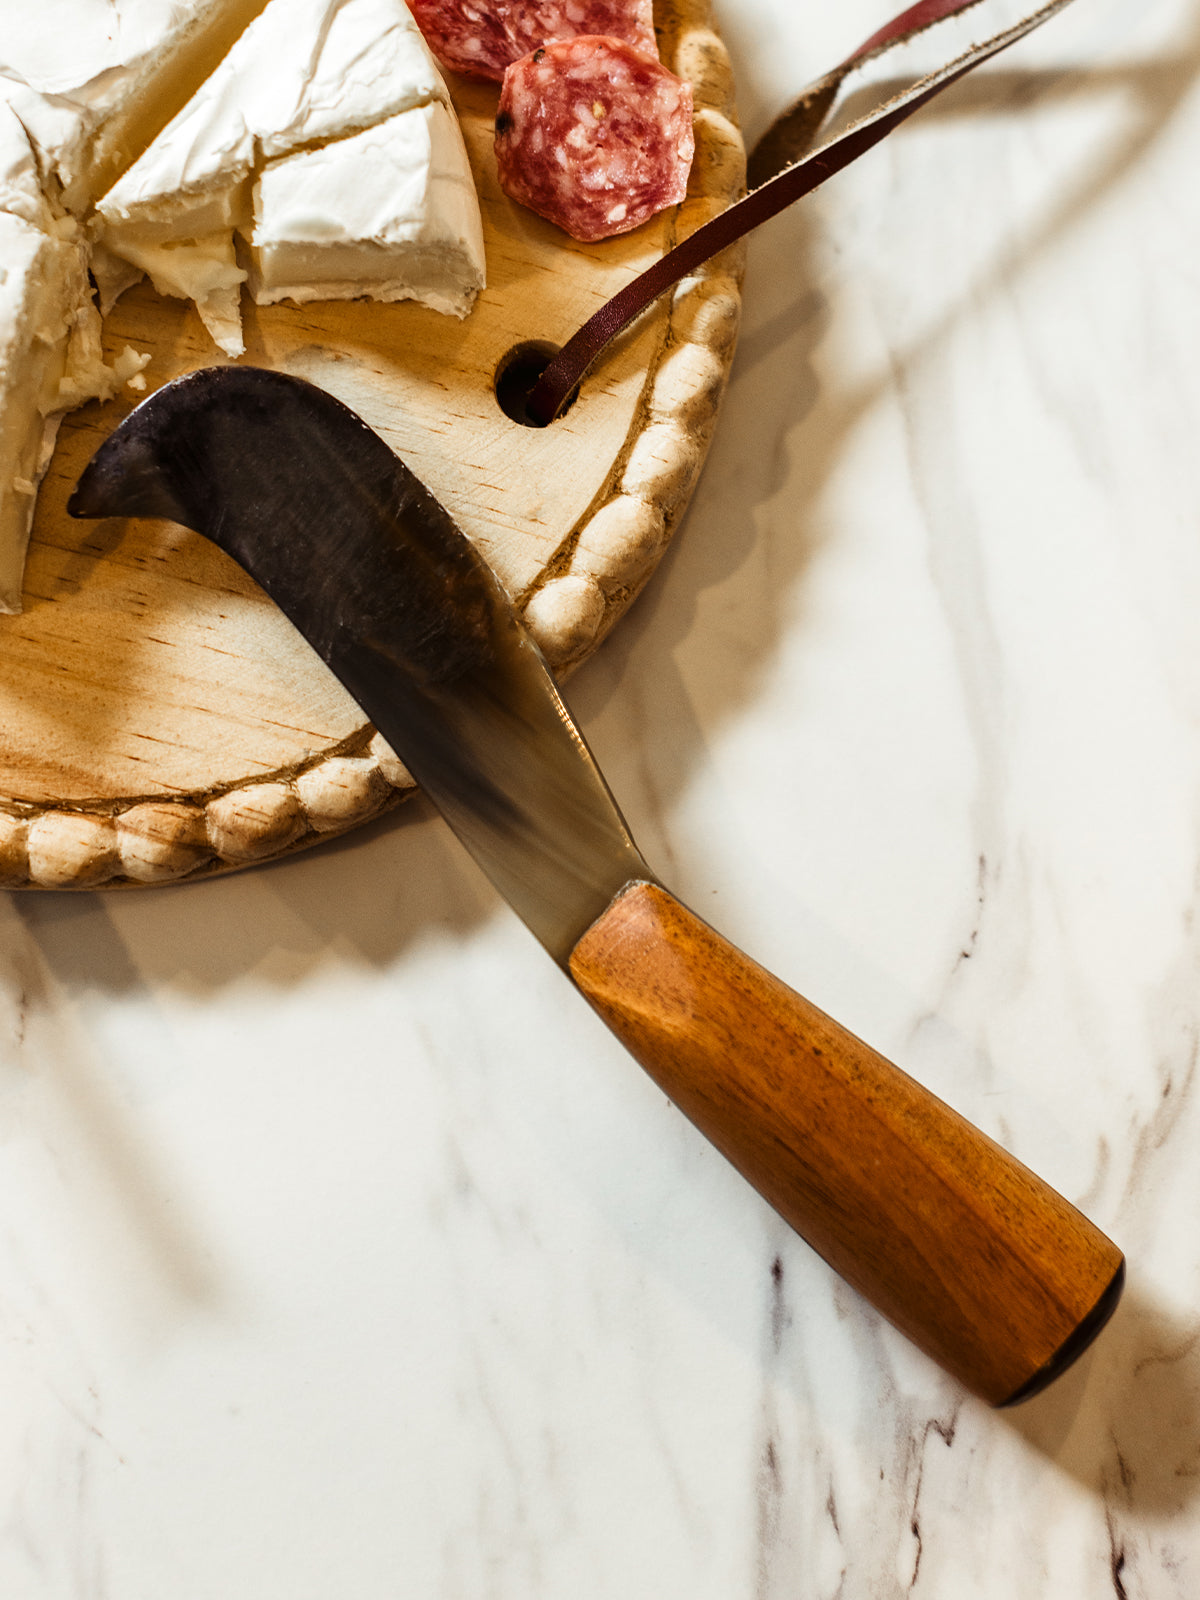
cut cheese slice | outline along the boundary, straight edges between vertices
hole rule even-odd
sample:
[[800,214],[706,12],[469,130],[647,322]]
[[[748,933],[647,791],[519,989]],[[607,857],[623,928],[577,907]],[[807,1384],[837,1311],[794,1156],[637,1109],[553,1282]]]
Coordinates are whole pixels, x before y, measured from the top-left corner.
[[[441,75],[403,0],[271,0],[215,73],[98,205],[104,249],[149,273],[159,291],[193,299],[218,343],[231,355],[242,352],[237,288],[247,275],[235,258],[234,232],[256,238],[255,292],[263,298],[336,298],[352,293],[383,298],[416,298],[463,315],[483,282],[482,230],[467,158]],[[284,197],[293,179],[276,168],[300,156],[313,158],[306,171],[322,190],[317,206],[329,245],[372,245],[368,275],[354,290],[342,264],[317,263],[316,236],[279,232],[280,261],[270,254],[277,235],[270,218],[280,209],[295,223],[296,206]],[[380,220],[379,182],[368,169],[337,161],[339,193],[334,194],[325,157],[346,142],[364,162],[378,158],[404,170],[404,193],[392,218]],[[372,191],[373,232],[361,237],[357,218],[360,191]],[[398,131],[404,113],[436,105],[445,109],[445,118],[423,119]],[[292,246],[307,248],[315,271],[310,280],[300,271],[301,256]],[[357,136],[387,127],[379,140],[361,145]]]
[[196,84],[210,74],[266,0],[34,0],[0,0],[0,96],[9,102],[30,134],[44,179],[69,212],[82,214],[137,156],[188,99]]
[[127,349],[111,367],[103,360],[100,319],[89,274],[89,241],[81,223],[92,203],[168,122],[264,6],[266,0],[36,0],[0,0],[0,611],[20,611],[22,574],[38,486],[48,465],[62,415],[92,398],[109,399],[123,382],[134,382],[149,358]]
[[244,352],[240,306],[240,290],[248,274],[236,262],[232,229],[220,232],[191,234],[178,239],[132,232],[126,236],[107,236],[103,247],[108,254],[136,269],[132,277],[115,280],[118,289],[138,280],[144,274],[150,277],[158,293],[194,301],[204,324],[219,347],[232,356]]
[[440,74],[403,0],[272,0],[218,68],[101,202],[100,211],[110,237],[134,227],[159,243],[184,221],[192,234],[210,232],[248,215],[241,188],[261,159],[285,155],[306,144],[335,139],[360,130],[412,106],[447,95]]
[[440,312],[464,316],[484,282],[484,250],[478,204],[457,119],[444,104],[438,102],[403,113],[350,138],[267,164],[255,187],[255,225],[250,238],[253,296],[260,305],[288,298],[299,302],[368,296],[381,301],[416,299]]
[[19,610],[21,574],[36,495],[63,412],[136,379],[147,358],[128,350],[110,367],[102,357],[93,275],[105,309],[144,272],[162,292],[193,299],[218,343],[232,355],[242,351],[240,292],[249,270],[258,299],[417,298],[439,310],[464,315],[484,281],[482,227],[463,140],[438,68],[402,0],[19,0],[0,0],[0,610]]

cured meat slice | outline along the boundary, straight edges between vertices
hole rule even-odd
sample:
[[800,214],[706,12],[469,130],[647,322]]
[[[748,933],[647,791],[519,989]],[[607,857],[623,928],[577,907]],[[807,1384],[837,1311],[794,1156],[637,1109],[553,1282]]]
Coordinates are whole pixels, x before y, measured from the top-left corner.
[[486,0],[409,0],[410,9],[432,52],[444,67],[473,77],[500,80],[508,63],[515,59],[499,6]]
[[507,68],[496,123],[495,146],[500,183],[506,193],[582,241],[596,241],[629,231],[684,197],[694,149],[691,86],[668,71],[657,60],[614,38],[586,36],[540,48]]
[[467,75],[501,81],[507,67],[542,45],[586,35],[604,35],[621,39],[652,56],[657,56],[651,0],[410,0],[410,8],[435,55],[445,67]]
[[558,42],[582,36],[614,36],[657,59],[658,52],[653,23],[653,0],[538,0],[534,3],[524,3],[520,0],[502,0],[503,15],[515,52],[514,61],[547,43]]

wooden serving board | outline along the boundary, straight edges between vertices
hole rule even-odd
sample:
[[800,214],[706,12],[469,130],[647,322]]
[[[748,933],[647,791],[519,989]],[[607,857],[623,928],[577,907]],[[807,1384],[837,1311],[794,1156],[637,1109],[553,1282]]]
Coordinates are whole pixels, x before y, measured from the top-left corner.
[[[589,654],[649,576],[687,501],[703,460],[733,352],[740,302],[741,254],[729,251],[666,297],[599,364],[568,413],[545,431],[522,427],[499,409],[494,377],[512,351],[531,341],[558,346],[612,294],[740,192],[745,172],[727,55],[712,27],[707,0],[671,0],[656,7],[662,60],[694,85],[698,152],[685,204],[625,238],[585,247],[511,202],[497,188],[491,145],[496,89],[452,79],[483,210],[489,285],[463,322],[412,304],[336,303],[246,309],[246,362],[295,373],[320,384],[364,416],[447,506],[500,574],[556,670],[566,672]],[[66,497],[96,447],[141,396],[128,396],[69,415],[39,497],[21,616],[0,619],[0,882],[8,887],[85,888],[179,881],[264,861],[360,824],[413,790],[409,775],[286,619],[225,555],[196,535],[169,523],[123,520],[81,525],[65,515]],[[125,294],[105,322],[109,358],[128,345],[151,353],[148,388],[221,360],[189,305],[159,297],[145,284]]]

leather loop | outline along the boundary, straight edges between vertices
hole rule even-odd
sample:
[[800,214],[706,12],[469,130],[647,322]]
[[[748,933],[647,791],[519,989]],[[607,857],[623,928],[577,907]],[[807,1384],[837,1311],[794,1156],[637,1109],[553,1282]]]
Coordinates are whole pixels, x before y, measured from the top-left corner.
[[[806,195],[861,157],[951,84],[1061,12],[1073,0],[1051,0],[1025,13],[1004,0],[920,0],[874,34],[839,66],[809,87],[795,104],[776,121],[756,147],[750,162],[750,193],[698,229],[607,302],[564,345],[533,386],[526,403],[526,415],[536,427],[551,423],[609,342],[666,291],[713,256]],[[968,45],[943,65],[919,77],[810,153],[806,153],[861,68],[976,9],[981,23],[995,29],[984,41]]]

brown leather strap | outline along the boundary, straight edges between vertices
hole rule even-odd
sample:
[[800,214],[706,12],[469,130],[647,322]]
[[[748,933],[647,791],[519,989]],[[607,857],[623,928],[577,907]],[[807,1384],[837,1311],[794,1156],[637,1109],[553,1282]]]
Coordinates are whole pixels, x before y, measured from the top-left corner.
[[847,69],[864,61],[882,47],[913,36],[931,26],[980,4],[983,0],[918,0],[915,4],[886,24],[861,45],[843,65]]
[[836,69],[814,83],[756,147],[750,170],[751,192],[697,230],[602,306],[557,353],[530,392],[525,407],[528,420],[537,427],[552,422],[607,344],[655,300],[701,264],[812,191],[859,158],[960,77],[1031,32],[1067,6],[1072,0],[1048,0],[906,88],[812,153],[794,160],[794,152],[808,146],[836,101],[844,81],[857,69],[939,24],[979,7],[986,16],[993,0],[920,0],[874,34]]

